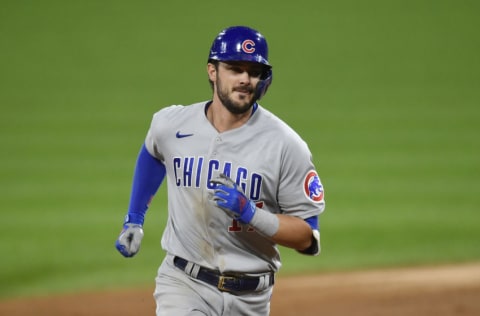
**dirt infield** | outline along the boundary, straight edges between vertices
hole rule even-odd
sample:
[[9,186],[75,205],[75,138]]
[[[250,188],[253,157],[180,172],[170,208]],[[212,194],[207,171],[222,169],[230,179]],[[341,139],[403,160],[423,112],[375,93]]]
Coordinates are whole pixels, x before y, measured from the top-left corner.
[[[374,271],[322,274],[314,276],[279,277],[274,292],[271,305],[271,316],[292,315],[296,316],[323,315],[334,316],[347,315],[364,316],[386,315],[390,316],[401,315],[425,315],[446,316],[458,315],[467,316],[480,315],[480,262],[461,265],[408,269],[393,269]],[[102,293],[89,293],[42,298],[20,299],[0,301],[0,315],[24,316],[28,315],[45,316],[93,316],[154,315],[153,289],[143,289],[128,292]]]

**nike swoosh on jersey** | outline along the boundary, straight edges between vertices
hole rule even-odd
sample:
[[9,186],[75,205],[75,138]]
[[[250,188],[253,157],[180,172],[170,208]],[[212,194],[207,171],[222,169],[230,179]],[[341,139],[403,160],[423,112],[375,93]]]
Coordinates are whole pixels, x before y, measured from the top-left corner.
[[176,138],[183,138],[192,136],[195,134],[183,134],[179,132],[181,131],[177,131],[176,134]]

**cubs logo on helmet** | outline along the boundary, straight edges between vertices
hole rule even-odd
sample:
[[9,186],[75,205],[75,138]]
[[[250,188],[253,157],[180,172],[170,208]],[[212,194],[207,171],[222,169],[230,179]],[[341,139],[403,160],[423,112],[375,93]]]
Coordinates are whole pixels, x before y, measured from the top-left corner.
[[248,39],[244,41],[243,40],[242,47],[241,45],[243,51],[246,53],[250,54],[255,52],[255,42],[252,40]]
[[323,201],[324,195],[323,187],[320,181],[320,179],[316,171],[312,170],[307,173],[304,180],[304,191],[307,197],[311,200],[316,203]]

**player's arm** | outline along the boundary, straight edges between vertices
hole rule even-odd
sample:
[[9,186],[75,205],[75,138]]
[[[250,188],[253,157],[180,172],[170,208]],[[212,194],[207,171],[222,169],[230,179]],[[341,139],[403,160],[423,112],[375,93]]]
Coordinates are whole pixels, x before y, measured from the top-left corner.
[[123,229],[116,242],[116,247],[120,253],[126,257],[132,257],[138,252],[143,235],[143,225],[146,212],[153,197],[162,183],[166,173],[166,169],[164,164],[149,153],[144,144],[139,153],[136,164],[133,180],[129,208],[124,221]]
[[227,176],[222,174],[211,181],[216,185],[212,198],[213,202],[219,207],[228,212],[232,213],[242,223],[251,225],[259,232],[270,238],[278,244],[295,249],[302,253],[315,255],[319,253],[320,248],[319,243],[318,222],[318,218],[314,217],[306,220],[293,216],[281,214],[274,214],[257,207],[253,201],[249,200],[235,182]]
[[[318,216],[314,216],[304,220],[300,218],[292,216],[280,214],[272,214],[264,210],[258,209],[257,208],[256,213],[261,212],[265,212],[269,214],[261,215],[266,216],[266,220],[272,223],[274,220],[271,216],[277,217],[279,223],[277,231],[271,237],[277,244],[294,249],[304,254],[311,255],[318,255],[320,252],[320,242],[318,226]],[[267,221],[265,225],[269,225]]]

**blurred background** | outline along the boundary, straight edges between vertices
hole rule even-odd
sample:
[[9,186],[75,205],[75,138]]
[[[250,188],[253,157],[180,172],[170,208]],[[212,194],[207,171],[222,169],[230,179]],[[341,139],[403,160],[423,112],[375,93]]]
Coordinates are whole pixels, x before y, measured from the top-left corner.
[[478,261],[480,257],[480,217],[479,212],[480,148],[480,2],[472,0],[311,1],[149,1],[101,0],[65,1],[1,0],[0,7],[0,193],[1,223],[0,234],[0,298],[66,292],[151,286],[163,255],[159,244],[166,217],[166,187],[161,188],[148,212],[141,252],[133,259],[125,259],[113,248],[128,205],[133,168],[154,111],[172,104],[189,104],[211,98],[206,72],[206,61],[211,43],[220,30],[230,25],[248,25],[261,31],[268,38],[274,81],[261,104],[291,125],[308,143],[326,191],[327,210],[321,217],[322,255],[312,258],[282,248],[283,266],[280,274],[290,274]]

